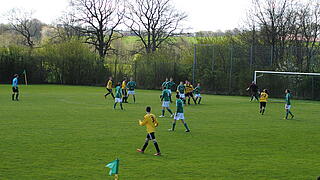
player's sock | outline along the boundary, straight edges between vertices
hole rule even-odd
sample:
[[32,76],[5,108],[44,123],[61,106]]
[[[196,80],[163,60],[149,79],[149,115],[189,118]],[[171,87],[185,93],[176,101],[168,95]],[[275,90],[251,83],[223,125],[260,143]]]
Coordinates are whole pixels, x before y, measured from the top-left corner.
[[135,104],[135,95],[133,95],[133,98]]
[[164,116],[165,111],[166,110],[162,109],[162,116]]
[[172,131],[174,131],[176,123],[174,122],[172,125]]
[[184,125],[187,131],[191,131],[190,130],[188,127],[187,123],[184,123]]
[[264,108],[262,111],[262,116],[264,114],[265,110]]
[[155,141],[153,142],[156,149],[157,153],[160,153],[160,150],[157,142]]
[[16,94],[16,100],[18,100],[19,94]]
[[114,110],[116,108],[116,104],[118,103],[114,103]]
[[142,148],[141,150],[143,151],[147,148],[148,144],[148,140],[146,141],[145,142],[145,143]]
[[171,110],[169,108],[167,109],[171,115],[173,114]]
[[190,96],[188,99],[188,103],[190,106]]
[[113,98],[114,99],[115,99],[114,95],[111,91],[111,94]]
[[14,101],[14,94],[12,94],[12,101]]
[[186,104],[186,100],[184,99],[183,98],[183,103]]
[[286,118],[285,116],[286,120],[288,118],[289,112],[287,110],[286,114]]
[[253,96],[251,96],[251,100],[249,101],[252,101],[253,100]]
[[120,102],[120,106],[123,111],[123,109],[122,102],[121,104]]
[[260,109],[259,113],[262,113],[262,109]]
[[202,98],[200,96],[198,103],[199,105],[200,103]]

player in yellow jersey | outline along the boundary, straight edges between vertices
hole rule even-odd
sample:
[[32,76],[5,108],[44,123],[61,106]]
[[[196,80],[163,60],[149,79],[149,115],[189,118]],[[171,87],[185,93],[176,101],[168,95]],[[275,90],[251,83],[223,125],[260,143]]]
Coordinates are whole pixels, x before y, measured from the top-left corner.
[[124,80],[123,79],[121,86],[123,98],[122,96],[122,102],[125,103],[129,103],[127,101],[128,97],[127,92],[127,86],[126,88],[127,84],[127,80],[125,77]]
[[185,93],[186,91],[185,97],[187,98],[188,96],[188,105],[190,105],[190,97],[192,98],[195,104],[197,104],[195,98],[194,100],[193,91],[194,89],[192,85],[189,81],[186,80],[185,83]]
[[265,111],[266,107],[266,105],[268,98],[268,94],[266,89],[265,89],[261,92],[260,97],[260,113],[263,115]]
[[115,98],[113,93],[112,90],[112,77],[110,76],[108,81],[106,83],[106,88],[108,92],[104,95],[105,99],[110,93],[113,98],[114,99]]
[[156,128],[159,124],[157,120],[155,115],[153,114],[151,114],[151,107],[147,106],[149,107],[146,107],[146,113],[148,113],[144,116],[144,120],[142,121],[139,120],[139,125],[142,126],[146,126],[147,130],[147,136],[145,140],[145,142],[142,148],[143,149],[137,149],[137,152],[145,153],[144,152],[148,145],[149,140],[152,140],[156,149],[157,153],[153,155],[158,156],[162,155],[161,154],[158,144],[155,137],[155,130]]

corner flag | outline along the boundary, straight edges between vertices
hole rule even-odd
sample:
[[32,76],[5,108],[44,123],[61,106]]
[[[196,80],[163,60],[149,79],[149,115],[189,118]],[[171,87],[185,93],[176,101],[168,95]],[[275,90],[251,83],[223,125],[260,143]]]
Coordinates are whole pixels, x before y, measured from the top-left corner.
[[118,175],[119,161],[118,157],[117,159],[107,164],[106,167],[110,168],[109,174],[110,176],[114,174],[115,175],[115,179],[117,179]]
[[25,68],[23,72],[25,81],[26,87],[28,83],[27,82],[27,76]]

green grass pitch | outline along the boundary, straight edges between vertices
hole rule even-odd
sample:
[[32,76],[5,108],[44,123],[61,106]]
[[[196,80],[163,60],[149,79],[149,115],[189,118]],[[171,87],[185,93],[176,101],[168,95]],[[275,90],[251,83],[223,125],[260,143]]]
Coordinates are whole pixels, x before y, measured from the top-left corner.
[[113,110],[113,100],[109,95],[105,101],[103,95],[106,90],[102,87],[90,87],[43,85],[20,86],[21,96],[19,103],[11,101],[11,87],[7,85],[0,85],[0,179],[18,180],[39,179],[114,179],[107,174],[110,169],[104,168],[106,164],[116,158],[120,159],[119,177],[126,180],[149,179],[254,179],[312,180],[320,176],[320,133],[319,102],[293,100],[293,106],[292,110],[296,118],[292,120],[283,120],[284,114],[284,103],[268,103],[265,115],[261,116],[258,111],[258,103],[249,101],[249,97],[241,97],[204,95],[203,104],[185,107],[185,113],[186,121],[191,129],[191,133],[185,133],[182,123],[177,124],[176,132],[168,132],[172,119],[168,118],[158,118],[160,124],[157,129],[156,136],[163,155],[159,157],[153,156],[155,149],[151,142],[144,155],[137,153],[136,149],[142,147],[146,134],[145,127],[138,126],[138,119],[142,119],[145,114],[145,105],[151,105],[153,113],[159,116],[161,108],[159,100],[160,91],[137,90],[137,104],[124,104],[125,111]]

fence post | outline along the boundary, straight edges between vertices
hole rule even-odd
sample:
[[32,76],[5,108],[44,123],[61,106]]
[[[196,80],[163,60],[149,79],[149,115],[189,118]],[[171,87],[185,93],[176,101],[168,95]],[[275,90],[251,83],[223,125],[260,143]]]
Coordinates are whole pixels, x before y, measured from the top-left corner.
[[196,54],[196,43],[194,46],[194,60],[193,67],[192,80],[192,84],[196,83],[195,82],[195,75],[196,61],[196,57],[197,59]]
[[212,46],[212,73],[214,70],[214,46]]
[[253,45],[251,45],[250,52],[250,73],[252,69],[253,59]]
[[232,80],[232,76],[233,62],[233,48],[231,45],[230,50],[230,65],[229,80],[229,95],[231,92]]

